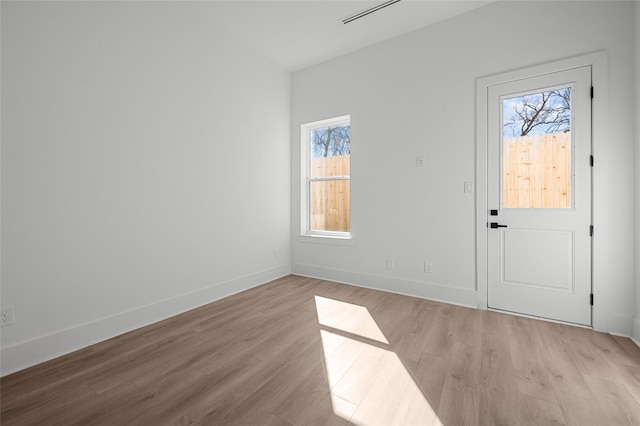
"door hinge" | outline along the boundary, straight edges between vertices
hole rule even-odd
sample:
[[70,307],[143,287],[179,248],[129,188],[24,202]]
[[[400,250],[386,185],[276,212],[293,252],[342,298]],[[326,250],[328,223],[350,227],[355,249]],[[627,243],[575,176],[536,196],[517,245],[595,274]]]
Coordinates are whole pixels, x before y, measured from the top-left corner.
[[594,97],[594,87],[592,85],[590,92],[590,96],[592,100]]
[[594,296],[592,292],[590,295],[590,305],[593,306],[594,304]]
[[589,230],[589,235],[592,237],[594,233],[594,226],[592,225],[590,225]]
[[594,165],[594,156],[592,155],[590,155],[590,166],[593,167]]

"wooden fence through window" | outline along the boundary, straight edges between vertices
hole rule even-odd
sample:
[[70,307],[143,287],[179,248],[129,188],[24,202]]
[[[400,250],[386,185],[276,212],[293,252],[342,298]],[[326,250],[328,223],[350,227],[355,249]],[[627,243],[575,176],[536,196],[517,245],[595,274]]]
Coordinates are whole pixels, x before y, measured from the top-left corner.
[[570,132],[564,133],[547,134],[503,139],[503,207],[508,208],[571,208],[571,183],[572,179],[571,164],[571,139]]
[[[311,230],[331,231],[350,232],[350,180],[328,180],[326,181],[312,181],[310,190]],[[311,177],[350,176],[350,155],[313,158],[311,165]]]

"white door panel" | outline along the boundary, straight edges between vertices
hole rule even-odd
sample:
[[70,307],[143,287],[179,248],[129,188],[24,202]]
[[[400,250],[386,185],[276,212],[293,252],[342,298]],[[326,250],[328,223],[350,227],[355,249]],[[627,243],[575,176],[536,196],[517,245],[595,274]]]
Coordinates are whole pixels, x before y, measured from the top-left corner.
[[531,287],[569,292],[574,292],[573,268],[574,256],[573,231],[551,231],[545,230],[512,229],[502,231],[502,241],[501,248],[503,268],[501,282],[509,285]]

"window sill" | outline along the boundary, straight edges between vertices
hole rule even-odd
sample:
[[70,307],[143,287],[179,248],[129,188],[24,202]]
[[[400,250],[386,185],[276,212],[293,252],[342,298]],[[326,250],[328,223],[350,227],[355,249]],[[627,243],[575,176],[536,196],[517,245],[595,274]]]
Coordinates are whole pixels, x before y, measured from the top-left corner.
[[330,245],[349,246],[353,246],[353,241],[352,236],[323,235],[311,234],[302,234],[298,236],[298,241],[304,243],[323,244]]

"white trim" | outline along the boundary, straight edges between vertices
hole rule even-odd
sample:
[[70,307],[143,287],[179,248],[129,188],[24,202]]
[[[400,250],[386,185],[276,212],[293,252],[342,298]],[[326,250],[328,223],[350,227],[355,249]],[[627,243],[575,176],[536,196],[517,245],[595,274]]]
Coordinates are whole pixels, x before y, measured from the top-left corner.
[[634,343],[640,347],[640,318],[638,317],[637,317],[632,320],[632,328],[631,339]]
[[420,298],[477,309],[477,294],[475,290],[455,287],[426,282],[403,279],[394,277],[350,271],[336,268],[321,267],[307,264],[292,264],[292,274],[327,280],[350,285]]
[[300,202],[300,237],[319,237],[331,239],[349,239],[351,236],[351,232],[311,231],[310,226],[309,198],[311,182],[339,180],[351,180],[351,176],[334,176],[328,177],[310,178],[310,155],[309,132],[313,130],[328,127],[335,127],[347,124],[351,125],[351,115],[344,115],[338,117],[325,119],[300,125],[301,138],[300,161],[301,168],[300,175],[300,189],[301,193]]
[[298,241],[303,243],[324,244],[330,245],[351,246],[353,245],[353,240],[352,235],[346,235],[342,236],[338,235],[327,235],[312,233],[314,234],[306,234],[298,236]]
[[21,342],[2,348],[0,352],[1,365],[0,375],[4,376],[38,364],[128,332],[157,322],[242,291],[258,286],[289,274],[289,265],[281,265],[230,280],[217,283],[208,287],[156,302],[127,311]]
[[303,127],[308,130],[313,130],[326,127],[335,126],[339,126],[343,124],[350,124],[351,116],[349,115],[340,116],[302,124],[301,128]]
[[[601,218],[606,220],[608,216],[610,188],[604,186],[610,181],[606,178],[599,180],[599,176],[607,172],[606,168],[597,166],[605,163],[609,136],[609,88],[608,57],[607,52],[603,51],[593,59],[592,68],[592,85],[594,86],[595,94],[592,104],[592,153],[596,159],[596,165],[592,171],[592,215],[593,225],[597,229]],[[592,248],[593,252],[592,267],[592,289],[596,300],[593,309],[593,329],[600,331],[609,331],[607,327],[608,306],[597,301],[603,298],[597,296],[605,293],[605,291],[600,292],[600,288],[606,288],[611,277],[607,274],[608,266],[599,261],[598,250],[606,250],[606,246],[598,245],[597,230],[593,237]]]
[[329,177],[321,177],[311,178],[310,181],[315,182],[329,181],[342,180],[350,180],[350,176],[331,176]]
[[530,67],[497,74],[480,78],[477,81],[477,88],[490,86],[528,78],[586,66],[590,66],[596,63],[607,52],[602,51],[593,53],[571,58],[542,64]]
[[[592,109],[593,123],[597,122],[598,126],[593,126],[592,135],[593,147],[591,152],[595,154],[597,143],[601,140],[606,141],[607,117],[607,83],[608,79],[607,70],[607,55],[605,51],[601,51],[580,56],[479,78],[476,82],[476,264],[478,307],[487,310],[488,272],[487,262],[488,256],[488,240],[486,223],[488,215],[487,187],[488,141],[487,128],[488,106],[488,90],[490,86],[522,79],[585,66],[592,66],[592,83],[597,92]],[[593,307],[593,314],[592,325],[595,330],[606,330],[607,324],[605,310],[597,304]],[[598,289],[595,271],[592,275],[594,295]],[[595,187],[595,177],[591,187]],[[596,221],[595,212],[592,221]],[[596,268],[595,259],[592,267]]]

